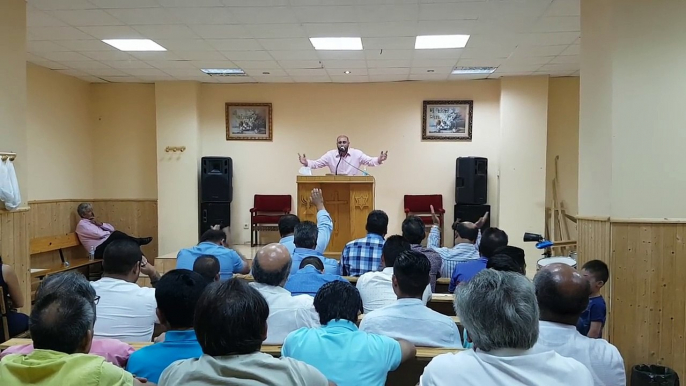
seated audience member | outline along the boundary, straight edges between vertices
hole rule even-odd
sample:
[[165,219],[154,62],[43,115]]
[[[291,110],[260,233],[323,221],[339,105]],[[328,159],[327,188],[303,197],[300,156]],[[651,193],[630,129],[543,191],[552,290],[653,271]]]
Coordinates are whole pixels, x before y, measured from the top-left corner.
[[456,266],[452,274],[449,286],[449,292],[453,293],[456,287],[459,283],[468,281],[483,269],[486,269],[486,265],[489,258],[495,255],[497,249],[506,246],[508,242],[508,237],[505,232],[497,228],[492,227],[485,230],[482,236],[479,247],[480,258],[476,260],[463,263]]
[[258,251],[255,256],[252,272],[255,281],[251,284],[265,299],[269,307],[269,314],[268,323],[270,327],[264,344],[282,344],[285,338],[289,333],[302,327],[319,327],[318,317],[313,305],[313,297],[306,295],[292,296],[290,292],[283,288],[288,278],[292,261],[286,248],[279,244],[269,244]]
[[404,339],[418,346],[456,348],[462,348],[459,330],[452,319],[428,308],[422,300],[422,296],[429,282],[430,263],[421,253],[413,251],[403,251],[395,261],[393,269],[392,285],[398,299],[395,303],[376,310],[366,314],[360,324],[361,331],[383,335],[398,339]]
[[94,257],[102,260],[105,248],[113,241],[120,239],[127,239],[132,240],[140,246],[149,244],[152,240],[152,237],[137,238],[130,236],[123,232],[118,231],[110,224],[101,222],[96,219],[94,214],[92,205],[89,203],[81,203],[77,208],[77,212],[81,219],[77,225],[75,232],[86,251],[90,253],[91,249],[94,248]]
[[317,243],[318,232],[316,224],[310,221],[304,221],[295,226],[294,239],[295,249],[292,255],[292,263],[291,274],[293,274],[297,271],[301,261],[305,258],[311,256],[317,256],[323,263],[325,268],[325,272],[329,274],[339,275],[340,271],[337,260],[325,257],[322,253],[315,250]]
[[464,385],[469,386],[498,385],[520,386],[588,386],[593,384],[591,373],[580,363],[573,359],[564,357],[553,351],[536,352],[532,349],[539,335],[538,325],[539,313],[533,285],[525,276],[511,272],[501,272],[489,269],[480,272],[468,282],[457,287],[454,304],[456,312],[476,349],[438,355],[427,365],[420,380],[420,386]]
[[13,354],[4,357],[0,363],[0,382],[3,386],[30,385],[50,386],[57,385],[105,386],[126,386],[139,384],[130,373],[108,362],[102,357],[88,354],[93,337],[93,325],[95,321],[95,305],[92,299],[88,300],[82,296],[74,293],[48,293],[36,302],[31,312],[30,331],[33,340],[34,350],[28,354]]
[[[395,303],[398,298],[394,290],[393,285],[394,264],[400,254],[410,250],[410,244],[401,236],[395,235],[389,237],[384,244],[381,258],[383,270],[379,272],[368,272],[359,277],[356,287],[359,292],[363,302],[364,313],[366,314],[370,312]],[[423,303],[427,304],[431,297],[431,287],[427,284],[422,296]]]
[[439,219],[433,210],[433,205],[431,207],[433,223],[427,241],[427,247],[437,252],[442,257],[441,273],[441,277],[451,277],[453,271],[457,264],[478,259],[479,255],[477,246],[481,228],[488,218],[488,212],[475,223],[458,221],[454,222],[451,227],[454,234],[454,247],[450,248],[446,247],[440,247],[440,224]]
[[313,366],[319,370],[328,378],[340,386],[381,386],[385,384],[388,372],[397,369],[400,363],[414,357],[416,352],[414,345],[404,340],[395,340],[388,337],[359,331],[356,324],[362,302],[357,289],[350,283],[336,281],[324,285],[317,294],[314,303],[322,328],[303,328],[293,332],[287,336],[282,347],[282,356],[300,360]]
[[[321,189],[313,189],[311,196],[312,203],[317,209],[317,224],[318,232],[315,250],[321,253],[325,251],[329,243],[333,229],[333,222],[328,212],[324,206]],[[278,223],[279,232],[281,238],[279,243],[285,245],[292,257],[295,249],[294,236],[295,226],[300,223],[300,219],[296,215],[288,214],[281,217]]]
[[602,339],[593,339],[583,336],[576,331],[576,324],[581,314],[588,306],[591,289],[588,281],[572,267],[564,264],[552,264],[541,269],[534,277],[534,283],[540,311],[539,336],[533,350],[544,351],[552,350],[565,357],[573,358],[586,366],[593,376],[595,386],[626,385],[625,369],[623,359],[616,347]]
[[498,271],[509,272],[514,272],[522,274],[526,274],[526,271],[524,267],[516,262],[512,257],[502,253],[500,253],[488,259],[486,267],[488,269],[493,269]]
[[357,277],[367,272],[375,272],[381,270],[381,260],[382,250],[384,243],[384,238],[387,233],[388,223],[388,217],[386,213],[380,210],[373,210],[367,217],[366,227],[367,235],[363,238],[358,239],[347,243],[342,252],[340,263],[342,275]]
[[227,281],[210,284],[199,299],[195,312],[194,327],[203,355],[197,358],[183,360],[172,363],[161,375],[159,386],[202,386],[225,385],[283,386],[322,386],[331,385],[323,374],[313,367],[299,361],[283,357],[278,359],[268,354],[259,352],[268,334],[268,317],[270,310],[264,298],[243,280],[234,278]]
[[442,259],[439,253],[430,248],[423,247],[421,243],[426,236],[425,224],[423,222],[418,216],[408,216],[402,223],[402,235],[411,245],[412,250],[422,253],[428,258],[431,265],[430,278],[431,291],[435,291],[435,285],[437,277],[440,275],[442,263]]
[[103,275],[101,279],[91,283],[100,299],[97,305],[97,319],[95,323],[94,332],[98,338],[107,338],[118,339],[125,342],[147,342],[151,341],[156,321],[156,309],[155,292],[153,288],[141,287],[136,283],[141,273],[146,274],[150,277],[151,283],[155,286],[160,277],[153,266],[148,263],[144,264],[144,258],[137,244],[131,240],[121,239],[112,242],[105,251],[103,263]]
[[220,263],[218,259],[214,256],[210,255],[203,255],[196,259],[193,265],[193,271],[198,273],[210,282],[217,281],[221,280],[220,273]]
[[321,286],[329,282],[339,280],[348,281],[339,275],[328,274],[324,272],[324,266],[320,259],[315,256],[305,258],[301,261],[299,270],[294,274],[290,275],[284,289],[289,291],[293,296],[306,294],[314,297]]
[[189,248],[180,250],[177,255],[177,261],[176,268],[192,270],[195,262],[199,257],[206,255],[216,256],[220,263],[220,274],[221,280],[227,280],[237,273],[246,274],[250,272],[250,263],[234,250],[225,246],[226,236],[223,231],[216,229],[209,229],[201,236],[199,245]]
[[[515,272],[519,272],[526,275],[526,266],[525,254],[524,250],[518,247],[506,245],[499,248],[495,250],[495,255],[501,254],[509,256],[519,269],[518,271],[512,271]],[[492,268],[488,266],[488,261],[487,264],[487,268]]]
[[203,353],[193,329],[193,319],[196,305],[201,295],[209,282],[196,272],[180,269],[165,273],[160,280],[155,290],[155,298],[157,302],[157,315],[160,322],[166,329],[164,341],[140,349],[131,355],[128,362],[127,370],[138,377],[157,383],[162,373],[169,365],[178,360],[201,357]]
[[[97,304],[99,299],[94,289],[84,275],[74,270],[71,270],[47,276],[41,283],[36,291],[35,298],[37,303],[44,295],[51,294],[63,294],[67,295],[72,294],[83,297],[90,302]],[[129,357],[135,350],[130,345],[115,339],[103,339],[93,338],[89,353],[103,357],[107,361],[119,367],[125,367]],[[20,345],[12,346],[0,353],[0,358],[10,354],[30,354],[34,349],[33,344]]]
[[0,337],[4,341],[8,340],[12,337],[24,332],[28,330],[29,326],[29,317],[25,314],[17,312],[17,309],[24,306],[24,300],[17,275],[11,266],[3,263],[0,255],[0,288],[2,288],[4,296],[0,301],[4,302],[7,310],[7,317],[9,336],[5,336],[2,328],[2,321],[0,321]]
[[583,265],[582,270],[583,276],[589,281],[591,288],[590,300],[587,308],[581,315],[577,323],[577,330],[583,335],[592,338],[601,338],[603,329],[606,319],[606,304],[603,297],[600,293],[601,289],[609,279],[609,270],[606,264],[599,260],[591,260]]

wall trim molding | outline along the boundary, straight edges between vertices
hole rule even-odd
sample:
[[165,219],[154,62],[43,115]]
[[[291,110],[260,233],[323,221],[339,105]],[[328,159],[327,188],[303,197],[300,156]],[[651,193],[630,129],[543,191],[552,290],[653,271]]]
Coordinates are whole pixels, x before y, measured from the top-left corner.
[[106,202],[110,201],[127,202],[143,202],[158,201],[158,199],[156,198],[127,199],[111,198],[86,199],[74,198],[76,199],[63,199],[41,200],[33,200],[28,202],[29,205],[36,204],[46,203],[65,202]]

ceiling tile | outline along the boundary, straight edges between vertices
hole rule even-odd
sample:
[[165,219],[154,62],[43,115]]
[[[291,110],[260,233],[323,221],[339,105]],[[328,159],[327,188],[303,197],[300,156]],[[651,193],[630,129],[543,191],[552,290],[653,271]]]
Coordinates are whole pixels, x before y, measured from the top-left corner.
[[532,72],[538,70],[542,65],[530,64],[503,64],[496,70],[499,72],[515,73],[526,72]]
[[234,84],[251,83],[255,83],[255,81],[252,77],[244,76],[223,76],[219,77],[214,77],[216,83],[230,83]]
[[473,48],[467,47],[462,51],[461,59],[479,59],[502,58],[506,58],[510,56],[513,51],[513,48],[493,47],[485,47]]
[[199,76],[203,74],[201,70],[197,68],[178,68],[174,69],[164,69],[163,71],[168,74],[175,77],[182,76]]
[[259,38],[292,38],[309,37],[303,26],[299,24],[272,24],[268,25],[260,24],[258,25],[245,25],[245,28],[248,30],[252,37]]
[[226,60],[226,57],[217,51],[174,51],[175,55],[177,55],[180,59],[187,60],[217,61],[221,61]]
[[272,56],[266,51],[224,51],[223,54],[226,58],[233,61],[236,60],[273,60]]
[[443,67],[434,66],[424,67],[413,67],[409,70],[411,75],[422,75],[426,74],[433,75],[442,75],[446,76],[450,74],[454,68],[453,66]]
[[572,72],[576,71],[580,69],[580,63],[558,63],[556,64],[547,64],[540,67],[537,71],[554,72],[562,72],[567,71]]
[[38,10],[27,11],[27,27],[46,27],[67,26],[64,22],[50,15],[45,12]]
[[358,23],[305,23],[303,25],[308,37],[358,37],[362,35]]
[[538,20],[531,31],[534,32],[576,32],[580,31],[580,16],[563,16],[561,17],[544,17]]
[[380,38],[362,38],[364,48],[369,50],[374,49],[399,49],[410,50],[414,49],[415,37],[397,37],[393,38],[385,37]]
[[369,78],[370,82],[395,82],[406,81],[409,79],[409,75],[371,75],[370,73]]
[[81,26],[99,26],[122,25],[122,22],[113,17],[103,10],[92,9],[90,10],[62,10],[53,12],[54,16],[72,26],[80,27]]
[[121,39],[140,38],[145,37],[137,31],[132,28],[128,26],[94,26],[92,27],[80,27],[80,30],[98,39]]
[[258,41],[263,48],[268,51],[275,50],[309,50],[313,48],[311,42],[306,38],[286,38],[282,39],[258,39]]
[[112,68],[104,68],[100,69],[91,69],[87,70],[88,74],[95,76],[101,77],[108,76],[126,76],[127,74],[121,70],[116,69]]
[[177,60],[159,61],[152,60],[144,62],[153,67],[165,70],[170,69],[196,69],[192,62],[187,60]]
[[288,75],[285,70],[278,68],[271,68],[269,69],[246,69],[245,71],[249,76],[253,77],[257,76],[262,77],[287,77]]
[[73,27],[35,27],[30,29],[31,34],[35,40],[54,40],[52,41],[61,40],[84,39],[89,39],[92,37],[85,33]]
[[263,48],[256,39],[206,39],[206,42],[213,47],[218,50],[225,51],[235,51],[258,50],[263,50]]
[[415,4],[399,4],[397,5],[361,5],[356,7],[357,16],[357,20],[361,22],[411,21],[418,21],[419,5]]
[[177,55],[169,51],[165,52],[131,52],[130,54],[135,57],[141,60],[147,61],[148,60],[181,60]]
[[578,44],[575,44],[568,46],[564,51],[559,54],[563,55],[580,55],[580,45]]
[[322,63],[317,60],[308,60],[296,61],[298,60],[291,61],[285,60],[287,61],[278,61],[279,66],[284,69],[288,70],[289,69],[315,69],[322,68]]
[[89,75],[88,74],[82,71],[78,70],[69,69],[67,70],[53,70],[55,71],[62,74],[75,77],[85,76]]
[[428,68],[441,67],[453,67],[457,64],[457,59],[414,59],[412,62],[412,67],[424,67]]
[[156,42],[167,49],[173,51],[215,51],[216,49],[210,45],[203,39],[155,39]]
[[474,20],[452,20],[448,21],[419,21],[417,25],[417,35],[441,35],[464,34],[470,35],[475,32],[478,21]]
[[318,51],[317,53],[320,59],[347,60],[365,60],[365,55],[364,51]]
[[418,81],[442,81],[447,80],[448,76],[449,75],[439,74],[434,74],[429,73],[425,74],[410,74],[409,79],[408,77],[409,80]]
[[99,40],[91,39],[87,40],[67,40],[59,41],[59,44],[72,50],[77,51],[119,51],[111,46]]
[[27,51],[36,53],[45,52],[53,52],[66,51],[70,51],[70,49],[51,41],[27,41]]
[[160,5],[164,7],[182,7],[186,8],[195,7],[220,7],[224,5],[221,0],[191,0],[193,1],[185,0],[156,0]]
[[292,76],[292,78],[295,82],[302,83],[326,83],[331,82],[331,81],[328,75],[324,76],[309,76],[305,75],[303,76]]
[[362,38],[371,37],[417,37],[417,28],[418,24],[415,22],[381,22],[379,23],[360,23],[360,29]]
[[513,57],[532,56],[554,56],[558,55],[568,47],[567,45],[555,45],[551,46],[518,46],[514,51],[511,56]]
[[229,39],[252,38],[252,36],[248,30],[244,26],[238,25],[194,25],[190,28],[201,37],[207,39]]
[[579,37],[580,33],[578,32],[553,32],[551,33],[537,33],[525,34],[522,38],[521,44],[530,45],[557,45],[572,44]]
[[[109,9],[107,12],[121,21],[126,24],[133,25],[155,25],[176,24],[181,23],[179,19],[174,16],[171,12],[163,8],[127,8],[125,9]],[[105,2],[110,0],[101,0]]]
[[367,60],[386,60],[409,59],[413,59],[415,50],[381,50],[375,49],[377,50],[364,50],[365,56]]
[[383,68],[404,67],[411,67],[412,59],[384,60],[371,60],[367,59],[367,67],[371,69],[372,68]]
[[497,71],[489,75],[489,78],[512,77],[515,76],[529,76],[533,74],[533,72],[531,71],[519,72],[503,72]]
[[368,69],[368,71],[369,76],[382,75],[408,75],[410,72],[410,68],[372,68]]
[[59,62],[78,61],[90,61],[91,59],[87,57],[76,52],[44,52],[41,56],[48,60],[53,61]]
[[160,6],[155,0],[88,0],[92,3],[96,5],[100,8],[108,9],[111,8],[152,8]]
[[253,79],[258,82],[263,83],[292,83],[294,82],[292,78],[287,76],[273,76],[266,75],[262,76],[252,76]]
[[280,68],[276,61],[271,60],[261,61],[246,61],[238,60],[233,62],[239,67],[243,69],[261,69],[276,68]]
[[323,66],[327,69],[345,69],[349,70],[356,69],[366,69],[367,65],[365,60],[322,60]]
[[47,61],[44,60],[40,61],[35,61],[31,63],[33,63],[40,66],[51,69],[55,70],[62,69],[68,69],[71,67],[70,66],[63,64],[50,61]]
[[113,68],[122,69],[136,68],[138,69],[151,68],[151,66],[145,62],[138,60],[127,60],[125,61],[103,61],[103,63]]
[[121,61],[130,60],[134,58],[127,53],[121,51],[115,50],[113,51],[85,51],[79,52],[83,55],[94,60],[101,61]]
[[572,63],[579,64],[580,62],[580,57],[576,55],[559,55],[550,61],[551,64]]
[[188,39],[199,38],[188,26],[182,25],[134,25],[133,28],[149,39]]
[[456,66],[465,67],[497,67],[503,63],[507,59],[503,58],[494,58],[490,59],[459,59]]
[[548,63],[555,57],[551,56],[533,56],[529,57],[523,56],[512,56],[504,62],[505,65],[532,64],[536,64],[540,65]]
[[556,16],[580,16],[580,0],[555,0],[548,8],[545,15],[553,17]]
[[166,75],[151,75],[141,76],[139,77],[142,81],[150,83],[158,82],[173,81],[177,80],[177,79],[169,75],[165,74]]
[[357,14],[354,6],[309,6],[307,7],[293,7],[293,11],[298,20],[303,23],[320,23],[343,22],[357,22]]
[[352,74],[348,74],[350,75],[330,75],[330,78],[332,82],[337,83],[361,83],[368,82],[369,80],[368,76],[364,75],[365,76],[356,76]]
[[286,69],[286,72],[291,76],[303,77],[304,76],[325,76],[329,77],[325,69],[315,68],[317,69]]
[[475,80],[481,80],[486,79],[492,74],[464,74],[452,75],[452,74],[448,76],[448,81],[456,81]]
[[110,68],[110,67],[100,62],[96,61],[72,61],[68,62],[60,62],[69,68],[85,70],[96,69]]
[[271,56],[276,60],[319,60],[319,57],[316,52],[312,47],[308,50],[294,50],[288,51],[276,50],[272,50],[268,51]]
[[[228,8],[206,7],[208,8],[193,7],[195,8],[168,8],[168,11],[172,13],[175,17],[185,24],[190,25],[225,24],[236,24],[238,22],[234,16]],[[177,1],[182,1],[193,4],[187,0],[174,0]]]
[[[176,79],[180,80],[189,81],[193,81],[205,83],[218,83],[220,78],[225,78],[223,77],[214,77],[204,74],[200,74],[202,75],[190,76],[176,77]],[[243,79],[247,79],[249,78],[245,78]]]
[[227,60],[221,61],[191,61],[191,64],[197,68],[201,69],[204,68],[239,68],[236,64],[231,61]]
[[222,0],[223,4],[227,6],[257,6],[264,7],[281,6],[285,6],[289,5],[289,0]]
[[75,9],[90,9],[95,8],[94,5],[86,0],[29,0],[28,3],[32,6],[42,10],[52,10]]
[[462,54],[463,49],[428,49],[426,50],[415,50],[414,55],[414,59],[451,59],[455,60],[459,59]]
[[149,69],[124,69],[122,70],[128,74],[136,76],[164,76],[168,75],[164,72],[158,69],[151,68]]
[[421,4],[419,7],[419,20],[477,20],[479,17],[478,13],[470,11],[464,4],[458,3],[436,3],[432,4]]
[[113,77],[103,76],[102,79],[112,83],[143,83],[145,82],[140,79],[135,77],[129,76],[119,76]]
[[238,7],[230,9],[235,16],[236,20],[238,20],[243,24],[279,24],[298,23],[299,21],[296,17],[292,7]]

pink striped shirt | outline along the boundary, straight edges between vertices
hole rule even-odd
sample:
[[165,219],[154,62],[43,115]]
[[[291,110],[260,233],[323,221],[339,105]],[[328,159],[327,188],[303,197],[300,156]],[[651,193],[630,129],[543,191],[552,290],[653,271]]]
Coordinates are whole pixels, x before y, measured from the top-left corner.
[[333,174],[354,176],[361,172],[358,170],[361,165],[374,166],[380,165],[378,157],[371,157],[365,154],[360,150],[352,148],[349,148],[345,157],[341,160],[337,149],[329,151],[317,160],[308,160],[308,167],[315,169],[326,167],[329,167],[331,173]]
[[87,251],[90,251],[91,247],[97,248],[101,244],[108,238],[115,229],[111,224],[103,223],[101,228],[99,227],[87,219],[81,219],[77,225],[75,233],[76,232],[81,243]]

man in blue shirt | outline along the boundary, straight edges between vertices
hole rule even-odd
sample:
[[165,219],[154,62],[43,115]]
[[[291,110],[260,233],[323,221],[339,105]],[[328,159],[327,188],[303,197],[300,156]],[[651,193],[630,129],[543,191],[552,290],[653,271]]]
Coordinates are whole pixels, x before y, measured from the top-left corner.
[[347,243],[341,255],[341,271],[343,275],[356,277],[368,272],[375,272],[381,270],[381,257],[384,244],[384,238],[387,233],[388,223],[388,217],[386,213],[380,210],[374,210],[368,214],[366,226],[367,236]]
[[167,328],[163,342],[142,348],[132,354],[128,361],[126,370],[138,377],[142,377],[155,384],[159,382],[160,375],[170,364],[178,360],[201,357],[203,353],[193,328],[195,306],[208,283],[201,275],[195,272],[183,269],[178,269],[167,272],[158,282],[155,291],[155,296],[157,303],[157,315],[161,324]]
[[314,306],[319,315],[322,328],[302,328],[292,332],[287,336],[282,347],[282,356],[297,359],[315,367],[338,386],[381,386],[385,384],[388,372],[397,369],[400,363],[414,357],[416,353],[414,345],[404,340],[397,340],[384,336],[366,333],[358,330],[356,323],[362,304],[358,291],[351,283],[335,281],[326,284],[320,289],[314,300]]
[[291,274],[295,274],[298,270],[301,261],[306,257],[315,256],[319,258],[324,263],[324,272],[329,274],[340,275],[340,270],[337,260],[325,257],[321,252],[315,250],[317,243],[318,232],[317,225],[310,221],[304,221],[295,226],[294,239],[295,249],[291,256],[292,258]]
[[[324,207],[323,199],[321,189],[313,189],[311,196],[312,203],[317,209],[317,224],[318,230],[317,241],[315,250],[321,253],[325,251],[330,240],[333,229],[333,222],[329,214]],[[299,224],[301,220],[295,215],[289,214],[281,217],[278,223],[279,232],[281,237],[279,243],[285,246],[292,257],[295,248],[294,239],[294,232],[295,226]]]
[[459,283],[468,281],[483,269],[486,269],[486,265],[489,258],[495,255],[497,249],[506,246],[508,242],[508,237],[505,232],[495,227],[490,227],[483,232],[479,247],[480,258],[476,260],[461,263],[455,266],[449,285],[449,292],[453,293],[456,287]]
[[227,280],[237,273],[246,274],[250,272],[250,266],[249,262],[239,255],[236,251],[225,246],[226,236],[223,231],[216,229],[211,229],[202,234],[199,245],[189,248],[180,250],[177,256],[177,269],[183,269],[192,270],[196,259],[204,255],[209,255],[214,256],[220,261],[220,276],[221,280]]
[[348,281],[339,275],[324,273],[324,265],[318,257],[314,256],[310,256],[302,260],[299,266],[300,269],[294,274],[290,275],[286,283],[284,288],[291,292],[292,296],[306,294],[314,297],[319,289],[325,284],[332,281]]

